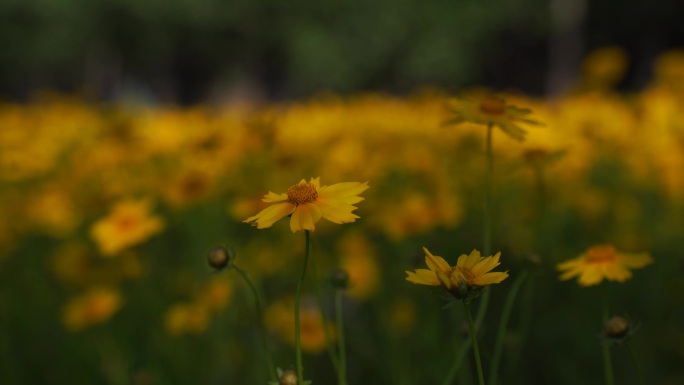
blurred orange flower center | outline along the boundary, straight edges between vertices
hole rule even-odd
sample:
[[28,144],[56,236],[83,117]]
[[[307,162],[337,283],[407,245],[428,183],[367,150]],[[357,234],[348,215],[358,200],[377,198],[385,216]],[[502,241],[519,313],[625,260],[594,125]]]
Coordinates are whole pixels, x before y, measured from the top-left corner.
[[132,228],[139,222],[138,219],[130,216],[126,217],[124,217],[119,219],[117,223],[119,229],[123,231],[127,230]]
[[298,206],[299,205],[314,202],[318,197],[318,193],[315,187],[312,183],[299,183],[288,188],[287,193],[288,201]]
[[480,104],[480,111],[486,114],[491,115],[500,115],[504,114],[506,105],[504,100],[499,98],[490,97],[483,100]]
[[587,261],[595,263],[606,262],[610,262],[614,261],[616,257],[615,248],[610,245],[602,245],[596,246],[590,248],[587,253]]

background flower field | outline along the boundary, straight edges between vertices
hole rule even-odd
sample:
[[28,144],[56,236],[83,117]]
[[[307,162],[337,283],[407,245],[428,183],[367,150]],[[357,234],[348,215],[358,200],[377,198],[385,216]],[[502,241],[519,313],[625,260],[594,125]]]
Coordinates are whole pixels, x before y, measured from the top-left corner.
[[[333,312],[332,289],[326,280],[333,269],[342,267],[351,277],[344,301],[350,384],[440,384],[458,349],[468,338],[464,315],[457,309],[444,309],[437,292],[405,282],[405,271],[423,266],[423,246],[455,263],[456,256],[481,247],[485,128],[475,125],[447,126],[449,93],[429,88],[404,97],[372,92],[345,96],[327,93],[314,97],[257,106],[204,104],[186,107],[140,104],[95,103],[82,98],[43,93],[26,103],[3,102],[0,111],[0,384],[265,384],[267,379],[250,290],[234,271],[215,272],[206,264],[206,255],[217,244],[234,248],[237,264],[251,276],[264,295],[265,321],[277,366],[288,368],[294,366],[292,304],[304,243],[282,220],[266,233],[241,222],[266,206],[260,199],[267,191],[282,192],[302,178],[320,177],[324,185],[346,181],[370,182],[354,223],[340,227],[322,221],[312,234],[314,267],[309,274],[302,304],[302,342],[308,377],[316,384],[334,383],[335,374],[326,354],[325,339],[312,284],[317,279],[323,284],[323,309],[329,321]],[[494,132],[494,251],[501,251],[501,267],[511,275],[530,274],[516,300],[506,338],[500,377],[503,384],[601,384],[602,288],[558,281],[557,263],[577,256],[594,244],[610,243],[627,252],[649,252],[655,262],[624,283],[607,282],[612,313],[624,316],[639,327],[629,342],[638,352],[648,384],[681,384],[684,377],[684,255],[681,250],[684,227],[684,53],[671,52],[661,57],[652,82],[637,93],[617,93],[600,80],[560,98],[535,98],[516,93],[501,94],[511,104],[531,109],[542,127],[527,126],[527,139],[521,143]],[[513,279],[492,289],[489,309],[480,335],[484,365],[490,360],[501,308]],[[618,346],[613,351],[617,384],[638,383],[629,352]],[[473,364],[467,360],[457,375],[457,383],[474,383]],[[116,208],[129,206],[126,225],[116,221]]]

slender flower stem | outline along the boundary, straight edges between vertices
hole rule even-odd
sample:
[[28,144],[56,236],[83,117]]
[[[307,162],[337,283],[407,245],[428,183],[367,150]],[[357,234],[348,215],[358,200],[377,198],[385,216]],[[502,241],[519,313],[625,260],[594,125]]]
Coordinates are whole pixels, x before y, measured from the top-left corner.
[[327,351],[333,365],[335,371],[339,373],[339,359],[333,347],[332,339],[323,308],[323,303],[317,266],[317,259],[315,249],[315,242],[312,242],[314,251],[311,260],[311,269],[313,274],[315,294],[320,313],[321,321],[323,325]]
[[338,340],[338,354],[339,358],[338,375],[338,385],[347,385],[346,372],[346,351],[342,308],[343,290],[337,289],[336,292],[335,302],[336,306],[336,317]]
[[[604,363],[605,381],[606,385],[614,385],[614,377],[613,372],[612,361],[610,351],[611,343],[603,343],[603,357]],[[604,290],[604,299],[603,320],[604,324],[608,319],[609,315],[608,296],[608,287],[609,286],[605,285]]]
[[498,374],[499,366],[503,350],[503,343],[505,338],[507,325],[509,320],[515,299],[519,290],[527,276],[527,271],[524,271],[518,275],[509,292],[503,308],[501,317],[499,323],[497,338],[493,357],[491,363],[489,375],[490,379],[490,385],[496,385],[498,380]]
[[277,376],[271,355],[263,322],[262,305],[258,291],[256,287],[249,278],[246,272],[234,264],[233,263],[232,268],[237,271],[252,291],[254,297],[257,316],[257,321],[260,332],[260,336],[262,341],[262,346],[266,357],[268,370],[271,381],[276,382],[277,380]]
[[300,307],[301,291],[304,281],[309,257],[310,235],[309,230],[304,230],[305,234],[305,257],[301,273],[296,290],[295,307],[295,339],[296,361],[297,375],[298,383],[303,383],[303,367],[301,350],[300,329]]
[[478,373],[478,377],[479,385],[485,385],[482,366],[476,334],[476,331],[470,309],[467,303],[463,301],[467,317],[470,332],[473,345],[474,354]]
[[483,255],[487,256],[491,254],[492,222],[492,209],[493,161],[492,138],[493,125],[490,123],[487,128],[486,143],[486,163],[485,186],[484,218],[484,232]]
[[627,342],[624,344],[626,344],[635,364],[636,369],[639,377],[640,384],[643,385],[645,384],[644,380],[643,371],[639,360],[635,350],[633,349],[632,345]]

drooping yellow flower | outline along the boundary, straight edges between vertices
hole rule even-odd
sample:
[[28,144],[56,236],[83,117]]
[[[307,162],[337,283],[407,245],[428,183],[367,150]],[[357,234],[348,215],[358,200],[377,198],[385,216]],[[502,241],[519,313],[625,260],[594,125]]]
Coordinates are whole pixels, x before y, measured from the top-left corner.
[[112,256],[129,247],[143,242],[153,235],[163,230],[164,224],[161,218],[150,214],[151,204],[148,200],[127,200],[119,203],[113,208],[109,215],[101,219],[94,224],[91,229],[91,235],[97,243],[102,254],[106,256]]
[[79,331],[89,326],[107,321],[122,305],[122,299],[120,293],[114,289],[101,287],[103,288],[94,288],[82,295],[74,298],[65,305],[63,311],[63,322],[70,331]]
[[632,277],[631,269],[635,269],[642,268],[654,261],[648,253],[618,253],[614,246],[607,244],[591,246],[587,251],[576,258],[561,263],[557,265],[557,269],[561,272],[560,280],[568,280],[579,275],[578,282],[581,286],[590,286],[598,284],[603,281],[604,278],[611,281],[623,282]]
[[354,222],[359,217],[351,212],[358,208],[353,205],[365,199],[358,195],[369,188],[368,183],[350,182],[336,184],[329,186],[320,186],[320,178],[316,177],[307,182],[303,179],[298,183],[288,188],[287,193],[277,194],[270,192],[264,196],[263,201],[275,204],[264,209],[257,214],[243,221],[245,224],[250,222],[259,229],[271,227],[275,222],[287,215],[291,215],[290,228],[293,232],[304,230],[314,231],[316,222],[323,218],[337,224]]
[[502,131],[512,138],[518,141],[522,141],[525,139],[526,131],[516,123],[520,122],[532,125],[541,125],[536,121],[525,117],[530,114],[532,110],[517,107],[512,105],[507,105],[503,98],[491,96],[487,96],[472,100],[461,98],[454,98],[449,101],[449,109],[457,116],[445,122],[446,125],[458,124],[468,122],[477,124],[498,126]]
[[507,272],[491,272],[499,264],[500,252],[490,257],[481,257],[479,250],[474,250],[468,255],[463,254],[459,257],[455,266],[450,266],[442,257],[433,255],[424,247],[423,249],[426,255],[425,260],[429,269],[418,269],[414,272],[406,271],[407,275],[406,280],[412,283],[433,286],[441,286],[458,298],[464,298],[473,289],[496,283],[500,283],[509,276]]

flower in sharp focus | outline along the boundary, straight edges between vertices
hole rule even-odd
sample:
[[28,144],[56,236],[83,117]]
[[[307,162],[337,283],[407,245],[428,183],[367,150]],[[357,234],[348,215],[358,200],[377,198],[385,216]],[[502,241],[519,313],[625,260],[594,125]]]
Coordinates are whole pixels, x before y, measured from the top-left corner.
[[106,256],[111,256],[115,255],[129,247],[139,244],[145,241],[153,235],[162,231],[164,224],[163,220],[159,217],[151,215],[151,202],[147,200],[129,200],[121,202],[114,206],[110,214],[93,224],[90,232],[91,236],[97,243],[102,254]]
[[525,139],[526,131],[516,123],[522,122],[530,125],[540,125],[542,124],[527,117],[531,112],[531,110],[509,105],[508,106],[503,98],[491,96],[487,96],[473,100],[462,98],[454,98],[449,101],[449,108],[456,116],[446,121],[444,125],[453,125],[468,122],[477,124],[498,126],[502,131],[512,138],[518,141],[522,141]]
[[291,214],[290,229],[294,232],[302,230],[315,230],[315,223],[324,218],[337,224],[354,222],[359,217],[351,213],[358,208],[353,205],[363,200],[359,195],[369,187],[367,182],[363,183],[353,182],[340,183],[329,186],[320,186],[320,178],[311,178],[309,182],[302,180],[289,188],[286,193],[278,194],[271,192],[264,196],[263,201],[274,204],[264,209],[257,214],[243,221],[245,223],[251,223],[259,229],[271,227],[276,221]]
[[484,286],[501,282],[509,276],[507,272],[491,272],[499,264],[500,252],[490,257],[481,257],[479,250],[474,250],[468,255],[463,254],[459,257],[455,266],[451,266],[441,257],[432,255],[425,247],[423,249],[426,255],[425,260],[429,269],[418,269],[414,272],[406,271],[407,275],[406,280],[412,283],[433,286],[442,286],[453,295],[459,299],[466,298],[471,291],[476,290]]
[[568,260],[557,265],[557,269],[561,272],[560,280],[568,280],[578,276],[578,283],[582,286],[590,286],[598,284],[603,281],[604,278],[611,281],[623,282],[632,277],[631,269],[635,269],[642,268],[654,261],[648,253],[618,253],[614,246],[607,244],[591,246],[586,252],[574,259]]

